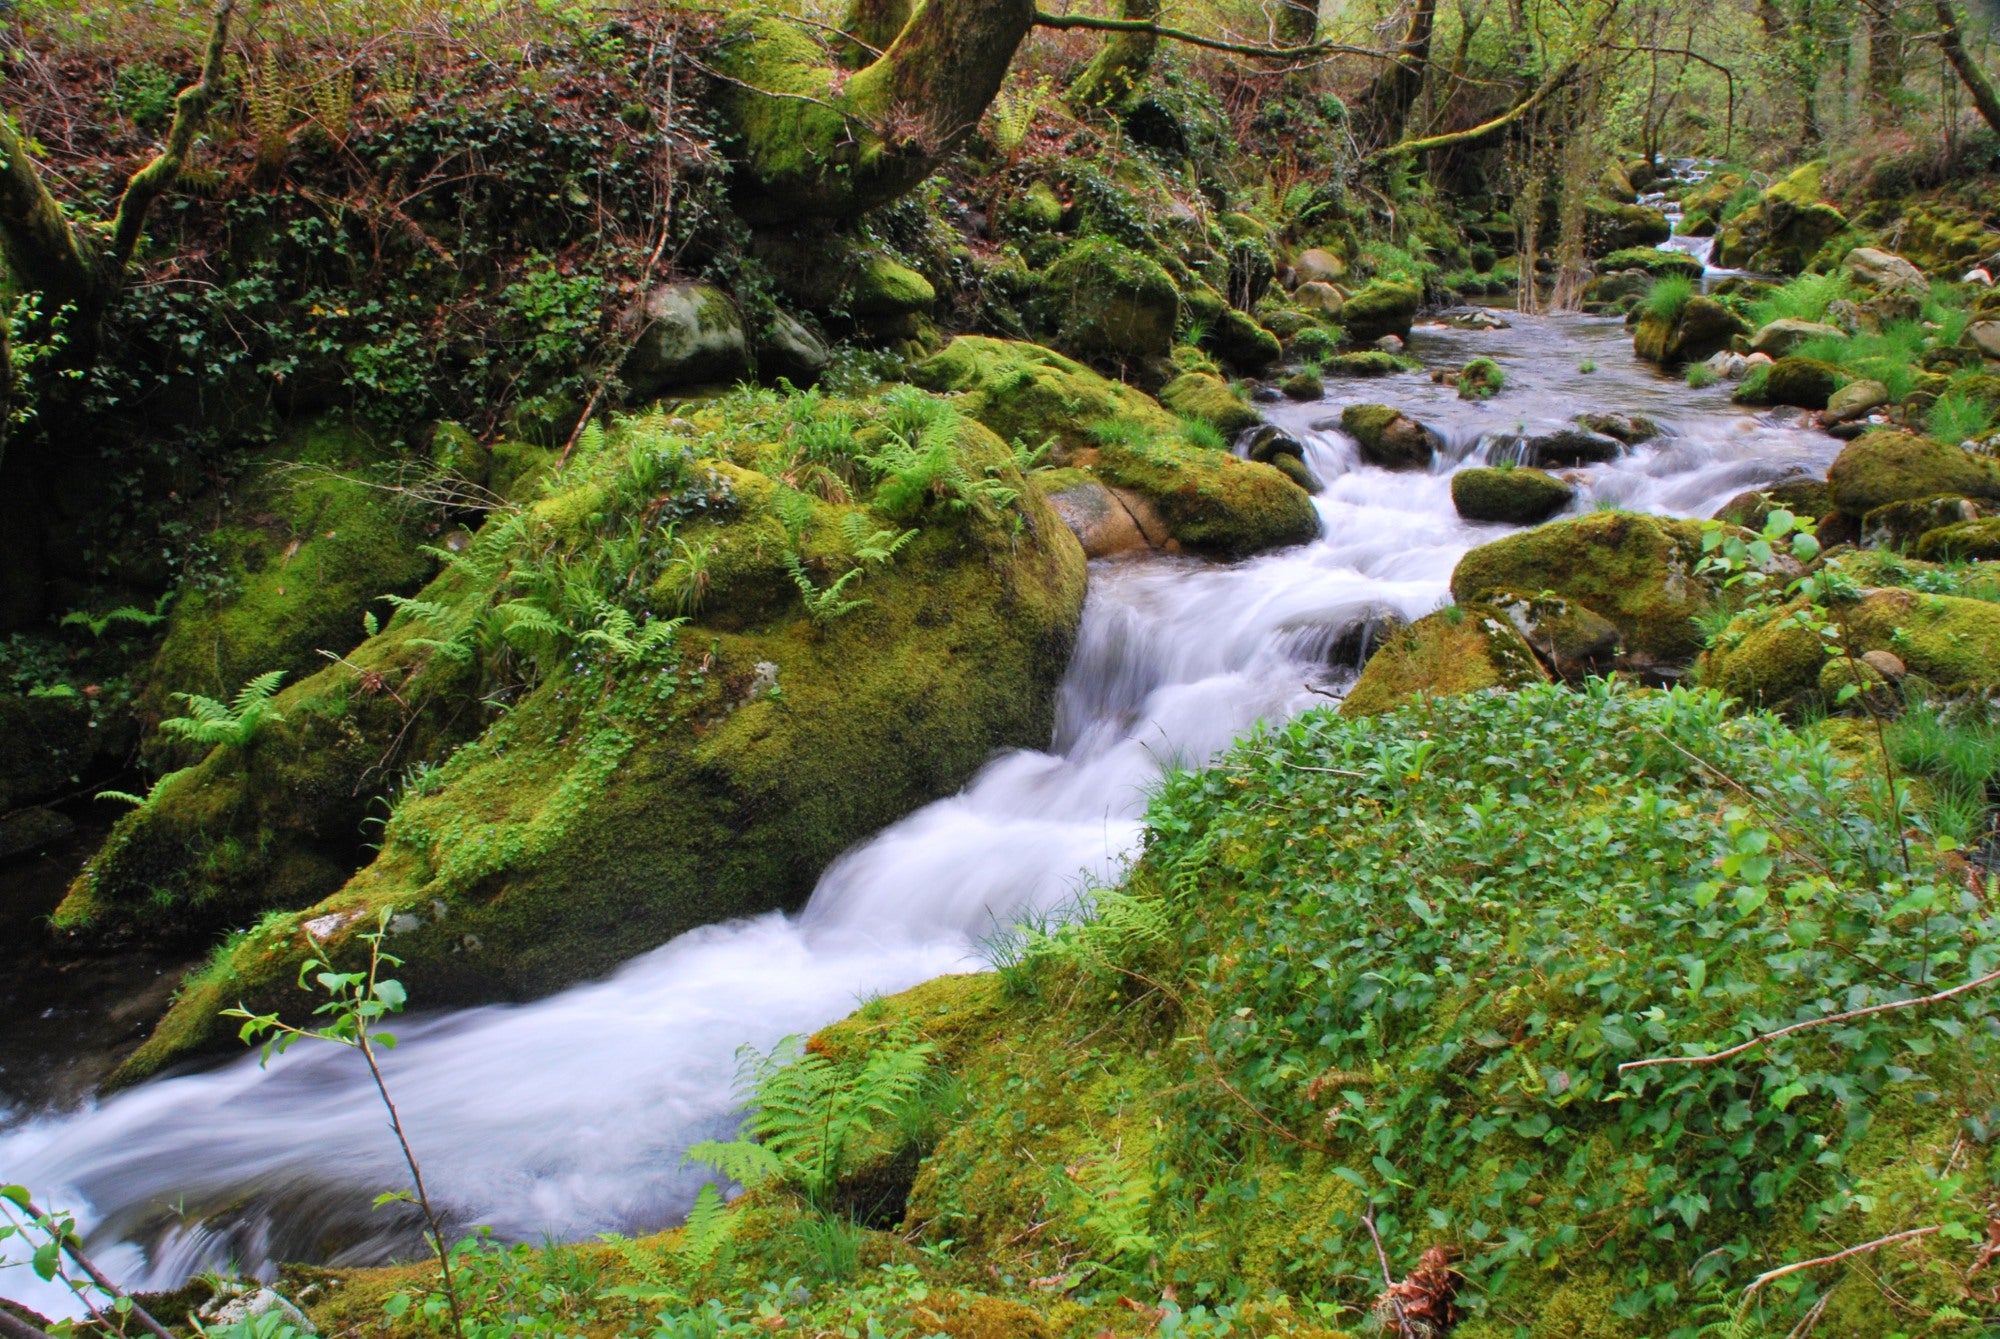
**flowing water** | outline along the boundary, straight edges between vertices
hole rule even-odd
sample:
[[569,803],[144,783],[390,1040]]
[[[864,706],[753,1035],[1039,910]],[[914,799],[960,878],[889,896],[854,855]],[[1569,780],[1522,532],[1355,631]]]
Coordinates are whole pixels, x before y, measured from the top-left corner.
[[[1331,384],[1324,402],[1270,407],[1271,418],[1301,438],[1322,481],[1320,540],[1229,565],[1155,555],[1096,563],[1076,654],[1062,687],[1052,746],[996,757],[963,792],[920,810],[850,852],[828,870],[804,911],[699,929],[630,962],[612,976],[530,1005],[480,1008],[404,1020],[386,1071],[430,1185],[458,1225],[490,1224],[501,1237],[532,1240],[654,1228],[674,1221],[699,1185],[681,1150],[731,1128],[736,1052],[829,1022],[868,996],[981,965],[980,940],[1025,914],[1058,910],[1130,858],[1149,787],[1165,766],[1208,758],[1253,724],[1324,703],[1351,681],[1364,634],[1387,615],[1413,619],[1443,604],[1457,558],[1508,529],[1460,521],[1449,502],[1449,473],[1484,458],[1491,437],[1559,426],[1585,410],[1648,413],[1670,433],[1610,464],[1577,471],[1580,511],[1600,505],[1704,517],[1737,492],[1828,463],[1837,441],[1730,405],[1723,390],[1692,391],[1638,364],[1616,320],[1509,316],[1513,329],[1483,333],[1419,327],[1411,349],[1434,364],[1497,355],[1508,386],[1491,404],[1466,404],[1421,373]],[[403,1176],[378,1100],[352,1053],[305,1045],[260,1070],[253,1058],[150,1083],[86,1109],[24,1120],[0,1136],[0,1180],[29,1184],[45,1201],[74,1208],[108,1269],[134,1287],[166,1287],[203,1268],[265,1270],[282,1258],[359,1264],[409,1252],[416,1242],[407,1216],[367,1206]],[[1352,401],[1393,402],[1439,429],[1451,448],[1429,473],[1390,473],[1359,463],[1353,443],[1328,424]],[[60,1312],[65,1300],[46,1292],[23,1300]]]

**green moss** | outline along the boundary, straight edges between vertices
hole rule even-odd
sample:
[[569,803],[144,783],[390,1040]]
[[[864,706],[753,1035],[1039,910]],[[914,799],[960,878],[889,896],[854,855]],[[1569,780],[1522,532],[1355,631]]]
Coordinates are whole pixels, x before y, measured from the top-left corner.
[[1889,503],[1944,494],[1955,494],[1977,499],[2000,498],[2000,467],[1962,449],[1909,433],[1882,431],[1869,433],[1845,446],[1829,470],[1828,480],[1833,504],[1844,516],[1859,517]]
[[1747,385],[1736,393],[1737,402],[1792,406],[1810,409],[1824,409],[1831,396],[1848,378],[1838,365],[1817,359],[1795,355],[1788,355],[1775,360],[1753,391]]
[[929,310],[936,301],[936,290],[923,275],[891,258],[878,254],[865,257],[850,282],[847,300],[849,308],[855,316],[865,319],[901,316]]
[[1343,717],[1373,716],[1396,709],[1420,697],[1450,696],[1543,681],[1548,677],[1530,647],[1504,615],[1489,605],[1473,603],[1437,611],[1390,635],[1367,664],[1361,676],[1339,707]]
[[1650,275],[1678,274],[1698,279],[1702,272],[1702,264],[1691,255],[1682,251],[1662,250],[1656,247],[1631,247],[1612,252],[1595,261],[1595,268],[1601,275],[1624,270],[1640,270]]
[[982,336],[963,336],[910,371],[913,381],[929,390],[960,395],[964,410],[1006,440],[1037,446],[1052,439],[1061,458],[1095,447],[1102,430],[1122,422],[1164,432],[1174,429],[1174,418],[1143,392],[1104,377],[1079,362],[1037,345]]
[[301,430],[278,442],[236,497],[209,541],[225,572],[222,591],[188,590],[171,608],[165,639],[149,673],[147,701],[159,714],[176,714],[170,694],[189,691],[227,700],[249,677],[282,668],[296,681],[323,666],[322,649],[341,654],[361,642],[366,609],[385,619],[390,611],[380,596],[413,590],[436,566],[419,548],[421,515],[376,470],[380,453],[360,434],[326,423]]
[[1188,372],[1168,383],[1160,392],[1160,403],[1180,417],[1197,419],[1210,424],[1226,435],[1233,435],[1262,421],[1261,415],[1218,376],[1200,372]]
[[1477,358],[1470,361],[1460,370],[1457,380],[1458,398],[1472,400],[1488,400],[1506,385],[1506,374],[1498,363],[1489,358]]
[[1003,222],[1013,230],[1030,234],[1051,233],[1060,227],[1064,213],[1064,206],[1054,190],[1046,181],[1038,179],[1029,184],[1027,188],[1005,202],[1001,212]]
[[1431,430],[1392,406],[1377,404],[1357,404],[1346,406],[1341,415],[1341,429],[1355,439],[1363,459],[1387,469],[1427,468],[1438,445],[1436,436]]
[[[1696,671],[1700,682],[1738,701],[1782,712],[1794,712],[1816,688],[1827,656],[1823,641],[1810,629],[1787,617],[1762,610],[1738,616],[1726,627],[1714,646],[1703,655]],[[1796,606],[1785,606],[1784,615],[1796,611]]]
[[1422,290],[1416,282],[1402,280],[1374,279],[1351,295],[1342,306],[1340,320],[1353,342],[1366,344],[1388,334],[1406,338],[1422,301]]
[[1547,590],[1578,602],[1617,627],[1635,664],[1664,668],[1687,663],[1701,647],[1692,619],[1710,604],[1714,592],[1695,572],[1701,556],[1701,528],[1697,522],[1606,511],[1551,523],[1473,550],[1460,560],[1452,576],[1452,596],[1461,603],[1473,602],[1492,589]]
[[1541,470],[1526,468],[1500,469],[1476,467],[1459,470],[1451,478],[1451,494],[1456,511],[1467,520],[1532,526],[1545,520],[1569,504],[1575,493],[1573,486]]
[[1404,359],[1385,351],[1372,349],[1337,354],[1325,360],[1324,369],[1329,375],[1364,377],[1386,376],[1409,369],[1409,363]]
[[1916,555],[1920,560],[1936,562],[1959,560],[2000,561],[2000,517],[1984,517],[1978,519],[1956,522],[1933,529],[1923,535],[1916,546]]
[[1171,277],[1156,261],[1108,237],[1084,238],[1070,246],[1043,276],[1037,307],[1060,347],[1081,358],[1112,360],[1167,355],[1178,320],[1180,296]]
[[1282,358],[1282,347],[1278,336],[1245,313],[1232,308],[1224,311],[1217,320],[1207,338],[1206,345],[1228,364],[1250,373],[1260,373]]

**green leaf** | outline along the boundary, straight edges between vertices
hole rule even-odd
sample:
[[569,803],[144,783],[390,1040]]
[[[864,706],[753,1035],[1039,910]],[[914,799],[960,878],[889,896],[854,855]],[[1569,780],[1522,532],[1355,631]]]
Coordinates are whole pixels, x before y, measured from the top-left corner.
[[56,1275],[60,1261],[60,1249],[53,1241],[37,1246],[32,1258],[32,1267],[37,1276],[46,1281],[52,1280]]
[[25,1210],[31,1202],[31,1196],[27,1189],[20,1185],[0,1185],[0,1197],[9,1200],[19,1207]]
[[376,982],[373,991],[376,998],[390,1011],[399,1011],[404,1007],[407,997],[405,989],[399,981],[390,979]]

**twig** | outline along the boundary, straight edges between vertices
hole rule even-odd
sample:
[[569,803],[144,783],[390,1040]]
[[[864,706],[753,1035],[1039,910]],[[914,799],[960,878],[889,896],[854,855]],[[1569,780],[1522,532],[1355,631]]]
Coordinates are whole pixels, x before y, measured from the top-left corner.
[[1117,19],[1075,14],[1057,15],[1037,10],[1033,21],[1035,26],[1061,30],[1079,29],[1144,33],[1203,48],[1264,59],[1293,60],[1336,54],[1348,54],[1388,61],[1399,59],[1394,53],[1333,42],[1320,42],[1302,46],[1284,47],[1234,42],[1205,37],[1186,30],[1169,27],[1145,20]]
[[16,1305],[0,1297],[0,1339],[53,1339],[47,1333],[20,1319],[7,1309],[9,1305]]
[[1941,1230],[1941,1225],[1930,1225],[1893,1234],[1851,1247],[1830,1255],[1793,1263],[1760,1274],[1744,1289],[1746,1298],[1768,1283],[1782,1277],[1811,1268],[1833,1263],[1895,1243],[1935,1233]]
[[[114,1284],[82,1251],[73,1233],[57,1230],[54,1234],[61,1249],[86,1275],[98,1288],[114,1299],[125,1298],[129,1300],[129,1296]],[[131,1304],[130,1314],[157,1339],[176,1339],[171,1333],[134,1300]],[[20,1210],[38,1223],[54,1223],[53,1219],[31,1202],[20,1203]]]
[[2000,979],[2000,969],[1946,990],[1921,997],[1897,1001],[1810,1019],[1757,1035],[1742,1043],[1718,1052],[1693,1056],[1657,1057],[1621,1063],[1618,1073],[1646,1067],[1680,1064],[1705,1065],[1728,1059],[1772,1040],[1804,1030],[1903,1009],[1927,1006],[1973,990]]
[[1371,1199],[1362,1219],[1374,1246],[1384,1281],[1384,1296],[1389,1300],[1396,1319],[1399,1333],[1406,1339],[1413,1339],[1412,1331],[1400,1300],[1394,1292],[1395,1286],[1384,1248],[1376,1227]]

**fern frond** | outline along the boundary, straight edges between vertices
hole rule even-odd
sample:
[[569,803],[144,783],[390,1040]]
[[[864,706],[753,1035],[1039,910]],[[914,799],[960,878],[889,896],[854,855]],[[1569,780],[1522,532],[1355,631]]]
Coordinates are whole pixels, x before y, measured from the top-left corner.
[[684,1157],[684,1162],[705,1164],[714,1168],[735,1183],[748,1187],[760,1185],[783,1176],[785,1169],[778,1155],[760,1144],[745,1140],[729,1141],[704,1141],[690,1146]]

